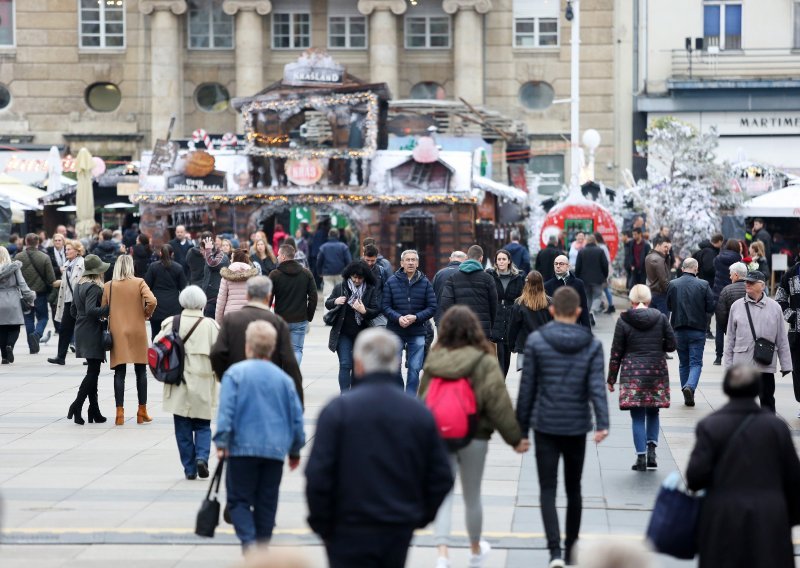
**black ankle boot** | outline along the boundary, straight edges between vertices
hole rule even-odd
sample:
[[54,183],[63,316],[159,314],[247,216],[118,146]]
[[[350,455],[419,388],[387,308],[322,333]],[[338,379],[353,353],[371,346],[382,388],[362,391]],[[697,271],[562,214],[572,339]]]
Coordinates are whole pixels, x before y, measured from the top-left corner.
[[638,454],[635,464],[630,468],[634,471],[646,471],[647,467],[646,454]]
[[650,441],[647,445],[646,464],[647,468],[657,468],[656,448],[656,444]]
[[90,389],[88,396],[89,401],[88,414],[88,421],[91,423],[104,423],[108,420],[100,412],[99,408],[97,391],[95,385],[95,389]]
[[82,401],[75,400],[70,406],[68,412],[67,418],[74,420],[75,424],[82,425],[86,424],[81,416],[82,408]]

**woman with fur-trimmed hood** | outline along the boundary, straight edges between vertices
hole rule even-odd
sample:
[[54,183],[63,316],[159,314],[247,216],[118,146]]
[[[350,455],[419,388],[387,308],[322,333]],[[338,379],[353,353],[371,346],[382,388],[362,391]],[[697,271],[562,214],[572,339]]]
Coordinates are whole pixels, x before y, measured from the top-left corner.
[[221,280],[216,306],[215,317],[216,323],[221,324],[225,315],[239,310],[247,304],[247,296],[246,292],[247,280],[259,274],[258,269],[253,265],[247,252],[243,250],[235,250],[232,255],[232,261],[230,265],[220,270]]

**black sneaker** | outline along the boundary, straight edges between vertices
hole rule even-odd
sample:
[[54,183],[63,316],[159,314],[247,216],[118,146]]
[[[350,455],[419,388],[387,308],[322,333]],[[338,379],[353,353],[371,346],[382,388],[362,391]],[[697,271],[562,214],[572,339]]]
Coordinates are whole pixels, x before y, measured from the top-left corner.
[[14,358],[13,349],[10,345],[5,348],[5,355],[4,359],[9,363],[13,363],[15,359]]
[[713,363],[714,366],[721,366],[722,362],[721,358],[720,357],[716,357]]
[[198,472],[198,476],[204,479],[209,477],[209,471],[207,462],[203,460],[197,460],[196,464]]
[[195,473],[193,474],[186,474],[185,476],[187,480],[194,480],[197,478],[197,474]]
[[687,386],[682,389],[682,391],[684,398],[685,406],[691,407],[695,407],[694,394],[690,387]]
[[29,347],[30,354],[35,354],[39,353],[40,349],[39,340],[38,336],[34,333],[28,334],[27,339]]
[[607,314],[611,314],[615,312],[616,310],[614,305],[612,303],[605,312]]
[[54,364],[61,365],[65,365],[65,361],[66,360],[55,357],[57,358],[49,358],[48,357],[47,362]]
[[710,330],[706,332],[706,336],[707,340],[714,340],[715,338],[714,334],[713,334]]

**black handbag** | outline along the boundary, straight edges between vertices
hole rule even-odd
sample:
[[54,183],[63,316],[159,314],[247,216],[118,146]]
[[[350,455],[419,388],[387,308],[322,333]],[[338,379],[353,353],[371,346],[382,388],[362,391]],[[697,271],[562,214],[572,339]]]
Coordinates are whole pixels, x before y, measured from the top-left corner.
[[202,503],[197,515],[196,520],[195,534],[203,537],[214,538],[215,530],[219,523],[220,508],[220,504],[217,498],[221,481],[223,470],[224,459],[221,459],[218,463],[215,471],[212,477],[206,497]]
[[745,306],[752,335],[755,342],[753,358],[755,362],[764,365],[771,365],[773,361],[776,344],[764,338],[757,338],[756,335],[748,303],[745,299]]
[[20,287],[19,280],[15,272],[15,279],[17,283],[17,288],[20,298],[20,304],[23,314],[27,314],[30,313],[34,306],[34,304],[30,303],[26,300]]
[[333,326],[337,317],[339,313],[343,308],[344,304],[335,305],[335,307],[327,312],[323,316],[323,321],[326,326]]
[[105,351],[110,351],[113,346],[113,339],[109,324],[110,320],[111,300],[112,296],[113,284],[113,280],[109,286],[109,299],[108,303],[109,311],[106,321],[106,324],[102,332],[102,341],[103,347]]

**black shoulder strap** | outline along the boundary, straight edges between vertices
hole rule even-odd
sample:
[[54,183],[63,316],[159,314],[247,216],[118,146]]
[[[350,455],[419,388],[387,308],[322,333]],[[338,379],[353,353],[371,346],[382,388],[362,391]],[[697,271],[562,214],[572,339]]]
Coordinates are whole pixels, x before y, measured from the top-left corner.
[[35,263],[35,259],[30,255],[30,251],[26,250],[25,253],[34,269],[37,274],[45,285],[47,287],[50,283],[47,282],[44,275],[41,273]]
[[756,332],[755,331],[754,326],[749,307],[749,304],[745,298],[744,302],[748,320],[752,335],[754,340],[757,340]]
[[181,314],[178,314],[173,317],[172,326],[172,333],[178,336],[180,324]]

